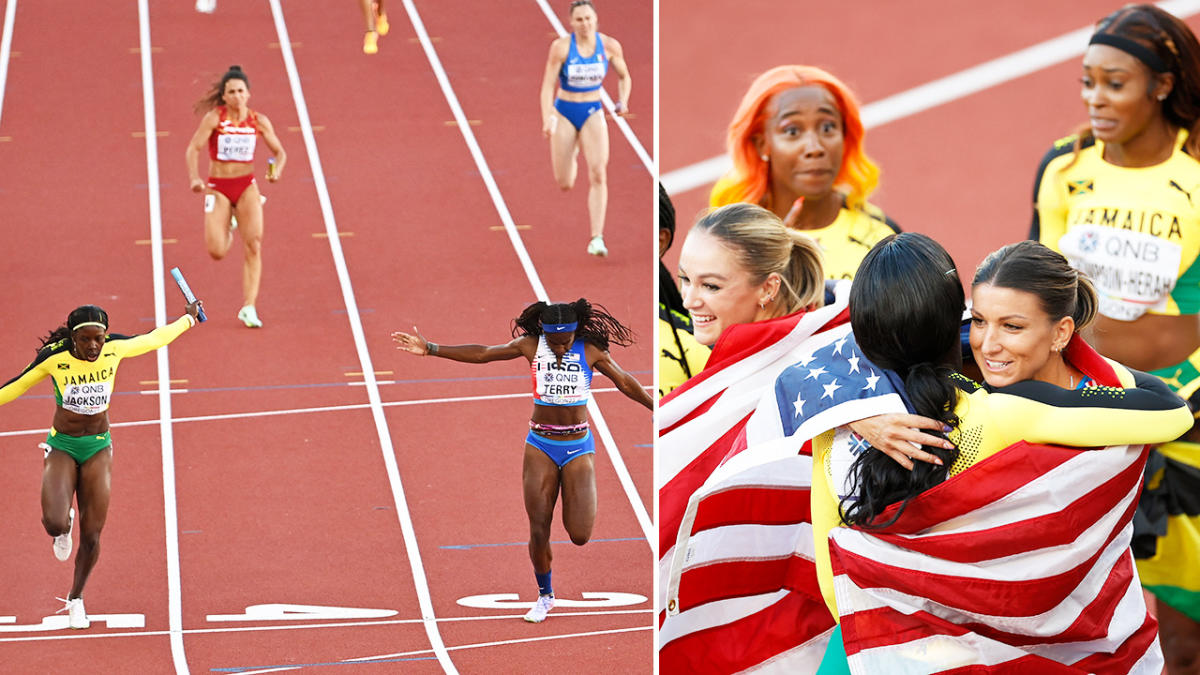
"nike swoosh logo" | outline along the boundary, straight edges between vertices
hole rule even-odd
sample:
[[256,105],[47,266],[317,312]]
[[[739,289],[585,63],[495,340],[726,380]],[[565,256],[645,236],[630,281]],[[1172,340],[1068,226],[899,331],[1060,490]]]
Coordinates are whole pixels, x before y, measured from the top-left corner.
[[579,448],[578,448],[574,450],[569,450],[565,453],[568,455],[574,454],[579,452],[583,449]]

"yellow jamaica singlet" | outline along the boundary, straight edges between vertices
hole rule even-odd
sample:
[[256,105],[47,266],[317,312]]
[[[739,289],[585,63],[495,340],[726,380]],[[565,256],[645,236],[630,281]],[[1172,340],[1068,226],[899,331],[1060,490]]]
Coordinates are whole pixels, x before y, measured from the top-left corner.
[[141,355],[167,345],[193,325],[194,320],[187,314],[172,323],[160,327],[149,333],[132,337],[112,334],[108,336],[97,360],[93,362],[79,359],[70,353],[68,338],[48,345],[39,350],[35,360],[24,369],[21,374],[0,387],[0,405],[14,400],[44,378],[52,377],[57,404],[64,409],[82,415],[94,415],[107,410],[112,396],[117,367],[122,358]]
[[1154,166],[1133,168],[1114,166],[1103,159],[1104,143],[1090,138],[1076,155],[1073,149],[1076,137],[1059,140],[1041,162],[1035,186],[1035,212],[1030,237],[1064,254],[1073,266],[1089,275],[1099,293],[1099,313],[1116,320],[1132,321],[1144,314],[1189,315],[1200,313],[1200,266],[1195,263],[1200,250],[1200,163],[1181,149],[1188,133],[1180,131],[1171,158]]

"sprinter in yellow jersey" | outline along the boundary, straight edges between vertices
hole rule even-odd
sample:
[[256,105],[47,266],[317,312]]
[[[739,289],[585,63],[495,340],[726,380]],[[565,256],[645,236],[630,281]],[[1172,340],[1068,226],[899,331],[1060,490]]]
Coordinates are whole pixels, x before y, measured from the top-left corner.
[[[1089,120],[1076,137],[1059,141],[1042,162],[1035,185],[1034,221],[1030,236],[1064,253],[1073,265],[1091,275],[1101,295],[1100,315],[1087,338],[1102,355],[1160,377],[1200,413],[1200,210],[1200,42],[1186,23],[1155,5],[1141,4],[1124,6],[1099,21],[1081,63],[1080,93]],[[1185,435],[1154,450],[1148,462],[1146,488],[1139,503],[1133,545],[1141,582],[1157,596],[1162,644],[1171,672],[1195,672],[1200,652],[1200,503],[1200,424]]]
[[49,376],[52,380],[57,406],[48,437],[42,447],[46,449],[41,494],[44,528],[54,538],[53,549],[56,557],[63,562],[70,556],[75,512],[70,503],[77,494],[81,526],[79,550],[76,555],[73,585],[65,601],[71,629],[90,627],[81,596],[87,579],[98,559],[100,534],[106,519],[109,502],[113,453],[107,412],[114,388],[116,370],[122,358],[136,356],[164,347],[196,323],[200,302],[189,303],[184,316],[147,334],[132,337],[108,333],[108,313],[94,305],[81,306],[68,315],[67,323],[48,334],[34,359],[20,375],[0,387],[0,405],[12,401]]

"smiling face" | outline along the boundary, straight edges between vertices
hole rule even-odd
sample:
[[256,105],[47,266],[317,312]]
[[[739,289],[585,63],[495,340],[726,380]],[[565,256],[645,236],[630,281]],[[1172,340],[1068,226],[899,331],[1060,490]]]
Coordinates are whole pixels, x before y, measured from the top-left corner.
[[77,358],[89,361],[96,361],[100,354],[106,339],[106,331],[98,326],[85,326],[74,330],[71,336],[72,352]]
[[1135,57],[1117,48],[1100,44],[1092,44],[1084,54],[1081,96],[1087,109],[1092,130],[1096,138],[1106,143],[1125,144],[1134,140],[1162,117],[1162,105],[1157,97],[1161,95],[1165,97],[1171,88],[1169,76],[1156,76]]
[[229,107],[239,110],[244,109],[247,105],[250,95],[248,87],[244,80],[234,78],[226,81],[222,95],[223,102]]
[[769,159],[772,188],[781,188],[797,197],[817,198],[828,194],[832,189],[841,167],[844,154],[844,129],[842,115],[832,94],[821,86],[812,85],[788,89],[775,94],[767,105],[767,117],[761,135],[755,138],[759,155],[766,154]]
[[770,278],[762,283],[754,283],[751,273],[738,262],[736,254],[718,238],[706,232],[697,230],[689,233],[681,249],[678,272],[684,304],[693,319],[694,337],[702,344],[712,346],[724,330],[731,325],[753,322],[765,317],[765,311],[758,304],[770,295]]
[[987,383],[994,386],[1003,386],[1031,379],[1059,384],[1057,374],[1063,372],[1063,360],[1052,350],[1064,348],[1074,331],[1074,322],[1069,316],[1054,320],[1046,313],[1038,296],[1029,292],[980,282],[972,290],[972,317],[969,340],[973,355]]

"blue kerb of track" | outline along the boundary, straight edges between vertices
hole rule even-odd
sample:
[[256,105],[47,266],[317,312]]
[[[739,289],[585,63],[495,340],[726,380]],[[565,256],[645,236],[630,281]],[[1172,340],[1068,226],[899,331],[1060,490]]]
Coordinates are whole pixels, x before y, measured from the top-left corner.
[[[443,545],[438,547],[442,549],[463,550],[468,550],[476,548],[512,546],[528,546],[527,540],[522,542],[502,543],[469,544],[459,545]],[[624,538],[617,538],[595,539],[590,540],[588,544],[601,543],[638,541],[637,542],[645,541],[644,537],[628,537]],[[564,540],[562,541],[553,541],[549,543],[564,545],[572,542]]]
[[237,667],[211,668],[210,672],[227,673],[241,673],[250,671],[265,670],[277,668],[297,669],[307,667],[348,666],[366,664],[389,663],[430,660],[437,661],[436,655],[399,658],[378,659],[343,662],[294,663],[286,664]]

